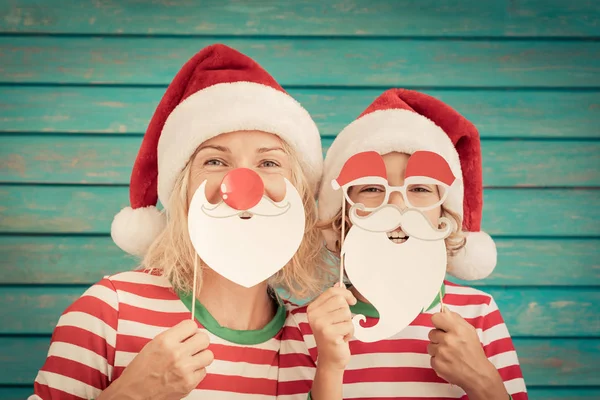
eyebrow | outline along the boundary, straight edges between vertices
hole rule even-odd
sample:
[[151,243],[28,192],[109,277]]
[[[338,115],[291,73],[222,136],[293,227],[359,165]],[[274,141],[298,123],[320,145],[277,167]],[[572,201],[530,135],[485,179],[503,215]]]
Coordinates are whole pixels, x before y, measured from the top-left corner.
[[231,150],[228,148],[223,146],[213,145],[206,145],[199,148],[198,151],[199,152],[203,150],[209,149],[213,149],[219,151],[227,153],[231,153]]
[[257,153],[261,153],[260,154],[269,152],[274,151],[280,151],[285,153],[284,149],[281,147],[272,147],[268,148],[264,147],[263,148],[259,148],[257,151]]

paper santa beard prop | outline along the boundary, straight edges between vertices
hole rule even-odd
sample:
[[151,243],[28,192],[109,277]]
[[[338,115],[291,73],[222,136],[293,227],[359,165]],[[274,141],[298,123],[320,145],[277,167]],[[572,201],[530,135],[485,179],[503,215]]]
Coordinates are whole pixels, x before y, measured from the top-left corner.
[[[403,187],[392,187],[388,185],[386,168],[382,157],[376,152],[359,153],[348,160],[338,178],[332,182],[334,188],[343,190],[344,198],[351,206],[349,214],[352,225],[343,241],[341,252],[342,266],[353,286],[377,309],[380,319],[374,327],[366,328],[359,323],[366,318],[362,315],[354,316],[355,337],[364,342],[372,342],[392,337],[410,324],[423,309],[430,305],[439,293],[445,276],[447,257],[444,239],[449,236],[453,227],[447,218],[439,218],[440,227],[432,225],[424,213],[442,205],[455,180],[446,161],[436,153],[420,151],[413,154],[408,160]],[[401,193],[406,208],[402,209],[388,202],[393,191]]]
[[247,169],[236,169],[227,174],[220,187],[221,201],[217,204],[210,204],[205,196],[206,181],[202,183],[193,196],[188,213],[188,228],[191,241],[198,255],[208,267],[231,281],[248,288],[264,281],[284,267],[293,257],[300,245],[304,234],[305,216],[302,199],[293,185],[283,177],[286,189],[285,198],[279,202],[274,202],[265,194],[263,181],[254,171]]

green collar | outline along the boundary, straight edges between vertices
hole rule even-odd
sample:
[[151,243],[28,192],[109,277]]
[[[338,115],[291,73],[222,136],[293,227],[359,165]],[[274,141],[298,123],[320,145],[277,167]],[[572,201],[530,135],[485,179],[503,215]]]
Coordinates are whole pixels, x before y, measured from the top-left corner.
[[[202,304],[196,298],[195,303],[195,317],[201,324],[204,328],[218,337],[233,343],[244,345],[254,345],[266,342],[274,337],[281,329],[284,325],[286,317],[285,307],[277,300],[278,307],[274,317],[264,328],[257,330],[235,330],[221,326]],[[177,292],[178,296],[188,309],[191,311],[193,298],[191,293],[185,293]]]
[[[366,317],[379,318],[379,314],[375,307],[372,304],[359,301],[355,305],[350,307],[353,314],[361,315],[365,315]],[[440,295],[437,295],[430,306],[426,310],[422,310],[421,312],[428,311],[432,309],[440,303]],[[443,282],[440,290],[442,299],[445,295],[445,285]]]

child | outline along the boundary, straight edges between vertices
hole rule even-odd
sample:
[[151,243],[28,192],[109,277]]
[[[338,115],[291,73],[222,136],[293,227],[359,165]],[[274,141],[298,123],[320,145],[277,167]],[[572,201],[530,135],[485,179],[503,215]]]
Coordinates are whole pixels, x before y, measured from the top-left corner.
[[[298,298],[317,290],[319,281],[315,263],[320,259],[321,236],[316,224],[316,206],[314,198],[323,163],[319,131],[309,115],[277,82],[252,59],[224,45],[213,45],[202,50],[185,64],[165,93],[145,134],[133,171],[130,189],[131,205],[116,215],[111,231],[114,241],[126,252],[143,257],[142,268],[109,276],[92,286],[63,313],[53,334],[48,356],[35,381],[33,399],[122,399],[141,398],[164,399],[272,399],[276,398],[279,351],[286,310],[273,292],[280,287]],[[187,227],[202,221],[188,219],[189,205],[204,182],[203,220],[224,221],[233,229],[219,232],[221,242],[230,249],[219,253],[223,258],[238,254],[248,248],[272,248],[271,235],[241,235],[236,227],[249,226],[246,220],[267,218],[274,235],[291,235],[284,212],[275,202],[287,203],[292,210],[304,209],[306,229],[299,247],[286,266],[270,277],[243,264],[228,263],[261,282],[249,288],[230,281],[199,261]],[[218,213],[226,201],[237,202],[235,214],[225,215]],[[253,204],[241,205],[238,200],[247,201],[248,180],[254,184]],[[258,261],[271,261],[274,251],[262,251]],[[166,216],[155,208],[158,198],[166,209]],[[233,184],[228,187],[221,185],[226,176]],[[196,299],[191,295],[194,287],[198,289]],[[261,213],[250,213],[260,206]]]
[[[281,350],[279,399],[302,399],[309,391],[314,400],[355,399],[412,399],[421,398],[487,400],[527,399],[526,389],[513,343],[494,300],[487,293],[447,282],[440,288],[440,296],[406,328],[389,339],[368,343],[351,339],[353,333],[352,316],[359,314],[367,316],[365,327],[376,326],[382,310],[389,314],[410,300],[397,291],[386,271],[401,267],[408,271],[406,279],[419,281],[418,259],[413,267],[407,259],[386,259],[385,265],[367,265],[370,248],[361,250],[366,261],[364,273],[380,281],[376,292],[387,292],[387,297],[371,293],[359,293],[353,286],[331,288],[308,306],[292,309]],[[356,120],[338,135],[326,156],[324,177],[319,195],[319,217],[323,221],[328,248],[339,257],[342,219],[341,204],[343,197],[355,204],[386,199],[404,210],[411,202],[398,193],[385,193],[386,188],[402,186],[409,156],[419,150],[437,153],[444,158],[455,176],[462,179],[462,184],[453,187],[443,203],[425,213],[433,226],[438,226],[441,216],[455,221],[455,230],[445,241],[448,255],[448,272],[462,279],[480,279],[491,273],[496,263],[495,245],[489,236],[480,231],[482,204],[482,172],[479,136],[475,127],[449,106],[434,98],[414,91],[394,89],[385,92]],[[384,158],[389,186],[365,187],[347,182],[338,182],[342,190],[333,190],[331,180],[338,178],[345,162],[355,154],[374,150]],[[400,228],[381,236],[382,242],[391,241],[400,246],[410,246],[410,240]],[[369,298],[395,298],[395,304],[369,304]],[[347,214],[344,235],[353,227]],[[407,188],[406,197],[414,195]],[[440,195],[426,187],[422,189]],[[374,212],[364,218],[374,217]]]

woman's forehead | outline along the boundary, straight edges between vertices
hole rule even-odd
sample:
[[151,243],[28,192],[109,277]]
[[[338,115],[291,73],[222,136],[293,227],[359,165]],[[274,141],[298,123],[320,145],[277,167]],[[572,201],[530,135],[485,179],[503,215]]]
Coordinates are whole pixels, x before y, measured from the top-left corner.
[[262,131],[253,131],[239,131],[224,133],[205,141],[200,147],[207,145],[216,145],[226,147],[235,147],[237,146],[246,148],[249,147],[255,148],[281,146],[283,141],[277,135]]

